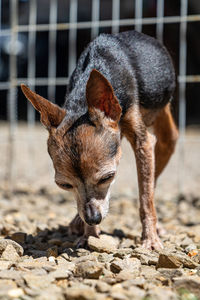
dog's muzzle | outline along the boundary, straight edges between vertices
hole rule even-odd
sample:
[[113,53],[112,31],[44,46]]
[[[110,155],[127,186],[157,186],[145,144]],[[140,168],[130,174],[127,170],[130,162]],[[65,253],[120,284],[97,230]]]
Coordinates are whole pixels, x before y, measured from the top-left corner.
[[100,223],[102,219],[102,215],[101,214],[91,203],[87,203],[85,207],[85,209],[84,218],[87,224],[91,226],[96,225]]

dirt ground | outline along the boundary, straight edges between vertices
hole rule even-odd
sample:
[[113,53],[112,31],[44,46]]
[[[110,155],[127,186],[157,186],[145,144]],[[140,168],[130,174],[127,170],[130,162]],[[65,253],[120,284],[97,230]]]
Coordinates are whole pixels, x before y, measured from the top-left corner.
[[134,158],[130,147],[124,140],[123,145],[123,157],[120,165],[116,182],[113,186],[111,201],[110,213],[101,226],[102,231],[100,239],[90,238],[88,249],[76,249],[77,236],[68,233],[68,225],[76,212],[76,204],[71,194],[63,192],[57,188],[53,181],[53,170],[46,149],[46,142],[47,132],[40,126],[29,130],[26,126],[20,125],[15,135],[12,177],[12,183],[6,180],[9,162],[8,129],[3,123],[0,127],[1,148],[0,191],[0,299],[80,299],[153,300],[177,300],[195,300],[200,299],[200,183],[200,131],[196,129],[187,129],[184,160],[178,147],[171,161],[159,181],[156,194],[156,203],[159,220],[167,232],[161,237],[165,249],[159,252],[144,250],[141,246],[140,238],[141,230],[138,213],[137,186]]

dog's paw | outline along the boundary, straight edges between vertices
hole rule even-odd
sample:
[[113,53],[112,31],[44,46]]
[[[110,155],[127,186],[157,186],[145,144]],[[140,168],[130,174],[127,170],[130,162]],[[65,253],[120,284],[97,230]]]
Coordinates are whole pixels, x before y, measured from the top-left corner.
[[164,248],[163,247],[163,246],[161,241],[157,235],[154,235],[150,237],[143,240],[142,243],[142,247],[146,248],[144,249],[154,250],[158,250],[158,251]]
[[86,248],[88,248],[88,237],[84,235],[82,236],[77,240],[76,245],[75,245],[77,249],[82,248],[88,249]]
[[83,235],[84,231],[84,223],[78,214],[77,214],[71,222],[70,222],[68,230],[68,234],[70,235],[74,234],[79,236],[82,235]]

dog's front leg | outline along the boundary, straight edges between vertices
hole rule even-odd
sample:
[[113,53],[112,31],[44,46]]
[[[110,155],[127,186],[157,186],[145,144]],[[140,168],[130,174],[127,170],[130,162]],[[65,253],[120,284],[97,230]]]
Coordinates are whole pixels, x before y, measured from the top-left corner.
[[136,132],[135,134],[133,146],[135,154],[138,176],[139,189],[140,203],[140,216],[142,224],[142,239],[144,248],[159,250],[157,249],[163,248],[162,244],[158,236],[156,228],[157,219],[156,216],[156,212],[154,204],[154,184],[155,164],[154,153],[155,137],[147,131],[147,130],[144,126],[138,135]]
[[90,226],[83,222],[83,221],[78,214],[74,217],[74,219],[70,222],[69,226],[69,230],[68,233],[71,234],[75,234],[80,236],[76,245],[77,248],[83,248],[87,246],[87,241],[89,236],[93,236],[98,237],[100,232],[99,226],[95,225],[96,226]]
[[76,246],[78,248],[83,248],[87,247],[87,244],[89,236],[99,237],[99,235],[100,231],[99,226],[95,225],[96,226],[90,226],[84,223],[84,233],[79,239]]

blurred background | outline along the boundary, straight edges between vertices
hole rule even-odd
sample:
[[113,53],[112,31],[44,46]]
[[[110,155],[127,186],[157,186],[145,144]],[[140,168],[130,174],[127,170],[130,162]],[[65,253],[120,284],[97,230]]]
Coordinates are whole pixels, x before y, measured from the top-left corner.
[[[0,186],[1,190],[14,192],[28,190],[35,190],[40,191],[45,188],[51,191],[59,191],[54,182],[54,173],[50,159],[46,150],[47,133],[39,122],[39,115],[26,100],[19,87],[21,83],[27,84],[39,94],[60,105],[64,103],[65,94],[69,76],[72,72],[81,53],[90,41],[94,39],[99,33],[114,33],[134,29],[157,38],[166,46],[172,56],[177,76],[177,87],[172,106],[173,114],[180,131],[180,137],[175,154],[158,182],[157,195],[167,199],[181,193],[199,195],[200,171],[199,165],[200,157],[200,102],[199,98],[200,90],[200,41],[199,37],[200,27],[200,1],[192,0],[72,0],[0,0],[0,133],[1,153]],[[133,153],[127,142],[123,141],[123,150],[124,154],[120,165],[116,182],[113,189],[113,194],[124,194],[133,195],[137,194],[137,177]]]

